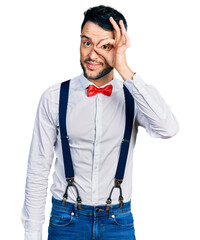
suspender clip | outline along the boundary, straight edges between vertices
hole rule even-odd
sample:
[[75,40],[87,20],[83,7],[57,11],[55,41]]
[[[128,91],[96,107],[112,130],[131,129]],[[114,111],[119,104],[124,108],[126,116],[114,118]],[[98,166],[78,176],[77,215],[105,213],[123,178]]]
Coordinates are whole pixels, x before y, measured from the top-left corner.
[[78,209],[82,209],[81,201],[82,203],[82,201],[79,195],[79,192],[75,184],[74,183],[74,177],[70,177],[72,178],[66,178],[66,180],[68,183],[67,187],[66,188],[65,194],[63,196],[62,205],[65,206],[68,196],[67,191],[68,191],[68,187],[72,186],[75,187],[77,194],[77,205]]
[[115,179],[115,187],[116,187],[120,188],[121,182],[122,184],[122,179]]
[[124,203],[123,202],[123,196],[119,196],[120,208],[123,208]]
[[66,180],[68,183],[67,188],[66,186],[65,194],[63,196],[62,205],[65,206],[68,196],[67,191],[68,191],[68,187],[71,186],[75,185],[74,184],[74,178],[66,178]]
[[114,188],[119,188],[120,192],[119,200],[120,206],[120,208],[123,208],[123,198],[122,193],[121,184],[123,180],[121,179],[115,179],[115,183],[111,190],[110,194],[106,202],[106,204],[107,202],[106,207],[107,212],[110,208],[111,202],[112,202],[111,197],[112,193]]
[[70,178],[66,178],[67,183],[68,181],[68,186],[70,186],[74,185],[74,177]]
[[106,206],[106,211],[109,211],[110,210],[110,206],[112,201],[110,197],[109,197],[106,202],[107,203]]
[[81,204],[82,201],[79,195],[77,198],[77,207],[80,211],[82,209],[82,205]]

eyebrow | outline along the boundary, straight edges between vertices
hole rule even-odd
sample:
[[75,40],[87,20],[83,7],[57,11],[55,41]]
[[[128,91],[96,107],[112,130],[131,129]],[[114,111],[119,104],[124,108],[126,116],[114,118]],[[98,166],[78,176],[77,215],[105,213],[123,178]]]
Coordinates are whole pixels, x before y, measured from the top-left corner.
[[89,40],[91,40],[91,38],[89,38],[89,37],[85,35],[81,35],[81,38],[85,38]]

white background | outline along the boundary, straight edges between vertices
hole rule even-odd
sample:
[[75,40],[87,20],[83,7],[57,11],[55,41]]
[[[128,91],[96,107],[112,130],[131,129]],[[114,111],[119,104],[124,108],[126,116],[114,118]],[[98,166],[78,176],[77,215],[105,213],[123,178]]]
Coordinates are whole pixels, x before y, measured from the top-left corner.
[[[127,51],[128,63],[132,70],[138,72],[145,82],[156,87],[170,106],[179,122],[180,132],[173,138],[167,140],[151,138],[142,127],[139,130],[134,157],[132,206],[137,240],[200,240],[200,166],[199,159],[200,143],[199,139],[200,129],[199,98],[200,62],[200,40],[199,25],[200,19],[198,1],[170,0],[166,1],[160,0],[139,0],[129,1],[125,0],[99,1],[36,0],[32,1],[28,0],[10,0],[0,2],[0,68],[1,92],[0,96],[1,112],[1,172],[0,176],[1,208],[1,239],[23,239],[24,230],[20,218],[24,197],[26,175],[28,155],[32,134],[34,120],[39,99],[45,89],[54,84],[76,76],[82,72],[79,62],[80,27],[83,19],[83,12],[90,7],[101,4],[109,5],[124,13],[128,23],[128,31],[131,41],[131,46]],[[51,196],[48,187],[48,192],[46,208],[46,218],[43,228],[43,240],[47,239],[47,232],[51,202]],[[52,183],[52,175],[53,167],[49,176],[49,188]]]

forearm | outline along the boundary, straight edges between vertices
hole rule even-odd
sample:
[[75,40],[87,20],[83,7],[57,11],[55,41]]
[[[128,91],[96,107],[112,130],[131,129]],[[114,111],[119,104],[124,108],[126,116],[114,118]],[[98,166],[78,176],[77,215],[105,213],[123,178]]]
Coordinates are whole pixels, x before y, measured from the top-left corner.
[[126,60],[126,56],[122,56],[120,61],[119,61],[120,63],[117,67],[116,65],[116,69],[124,81],[129,80],[127,79],[132,79],[133,81],[133,77],[136,73],[137,72],[133,72],[130,67],[129,67],[127,62]]

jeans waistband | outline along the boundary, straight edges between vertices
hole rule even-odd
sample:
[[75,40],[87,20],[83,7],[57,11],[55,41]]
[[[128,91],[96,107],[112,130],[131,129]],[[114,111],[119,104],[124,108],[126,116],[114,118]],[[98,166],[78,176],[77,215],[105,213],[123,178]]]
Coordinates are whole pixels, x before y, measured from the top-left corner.
[[55,198],[52,196],[52,204],[55,209],[57,208],[58,209],[61,211],[68,212],[74,212],[76,216],[78,214],[79,214],[95,216],[102,215],[106,215],[110,216],[113,214],[115,214],[127,212],[131,211],[131,200],[127,202],[124,202],[123,208],[120,208],[120,204],[112,204],[110,205],[110,209],[108,212],[106,209],[106,204],[102,205],[88,205],[82,204],[82,209],[78,209],[77,207],[77,203],[73,203],[66,201],[66,203],[64,207],[62,204],[62,200],[59,200]]

